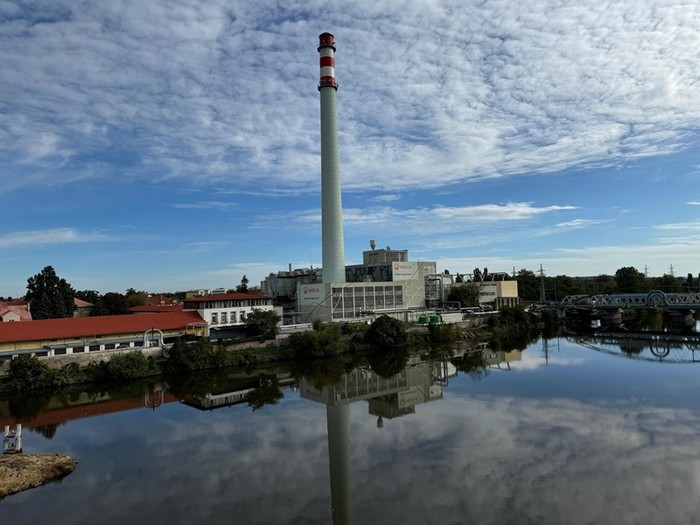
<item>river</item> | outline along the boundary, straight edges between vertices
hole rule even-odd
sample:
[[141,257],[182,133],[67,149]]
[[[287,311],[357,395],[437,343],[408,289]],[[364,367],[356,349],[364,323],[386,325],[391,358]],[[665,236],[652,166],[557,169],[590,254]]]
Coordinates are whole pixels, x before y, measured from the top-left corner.
[[77,469],[63,480],[0,500],[2,524],[268,524],[272,523],[491,524],[700,524],[700,466],[699,349],[677,342],[660,358],[649,343],[617,346],[614,341],[557,338],[532,342],[523,351],[497,352],[488,348],[451,359],[422,355],[375,364],[324,361],[304,371],[283,369],[199,374],[174,384],[140,382],[118,390],[63,393],[51,398],[26,397],[0,401],[2,426],[23,420],[22,444],[24,453],[52,452],[71,455],[79,461]]

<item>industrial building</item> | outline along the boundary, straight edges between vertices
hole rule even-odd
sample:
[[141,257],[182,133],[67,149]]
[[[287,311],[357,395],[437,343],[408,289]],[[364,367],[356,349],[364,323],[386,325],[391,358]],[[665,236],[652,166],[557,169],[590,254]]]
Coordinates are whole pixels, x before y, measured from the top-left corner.
[[[302,322],[310,322],[317,318],[327,321],[351,321],[386,314],[401,318],[407,321],[413,320],[413,312],[424,309],[425,305],[426,276],[434,274],[436,263],[423,261],[408,261],[408,250],[376,249],[376,241],[370,241],[370,251],[363,251],[363,264],[345,266],[345,283],[329,283],[301,284],[297,285],[296,304],[298,313]],[[322,306],[329,298],[330,302],[324,310]]]

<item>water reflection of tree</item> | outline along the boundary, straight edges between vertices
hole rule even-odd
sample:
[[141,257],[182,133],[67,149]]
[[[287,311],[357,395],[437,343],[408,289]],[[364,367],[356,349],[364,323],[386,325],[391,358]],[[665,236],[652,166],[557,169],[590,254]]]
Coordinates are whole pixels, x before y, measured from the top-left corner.
[[285,396],[281,390],[279,382],[276,376],[260,377],[260,385],[246,395],[246,401],[249,407],[254,411],[261,409],[266,405],[275,405]]
[[44,426],[34,427],[30,429],[34,432],[49,440],[55,436],[57,430],[60,424],[56,424],[46,425]]
[[467,352],[460,358],[451,360],[452,363],[458,371],[467,373],[475,381],[479,381],[489,375],[490,373],[482,350],[472,350]]
[[649,344],[642,340],[624,339],[619,341],[619,346],[622,353],[629,355],[638,355],[642,354],[645,348],[649,347]]
[[29,423],[34,420],[43,412],[47,409],[52,397],[49,393],[39,393],[31,396],[23,395],[12,395],[7,398],[8,408],[10,415],[18,421],[24,424]]
[[304,378],[316,389],[321,390],[326,387],[335,385],[341,382],[344,374],[352,370],[361,364],[362,360],[360,356],[353,354],[342,354],[337,356],[319,359],[300,361],[290,363],[290,374],[298,380]]
[[400,373],[406,368],[409,357],[409,352],[406,347],[395,347],[385,349],[380,351],[376,351],[369,355],[369,363],[374,372],[383,378],[390,378]]

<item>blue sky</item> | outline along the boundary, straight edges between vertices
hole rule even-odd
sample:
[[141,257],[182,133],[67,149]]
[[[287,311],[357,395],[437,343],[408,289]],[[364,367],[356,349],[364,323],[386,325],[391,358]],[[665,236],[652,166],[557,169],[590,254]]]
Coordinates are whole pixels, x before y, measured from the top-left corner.
[[338,119],[347,264],[357,263],[372,238],[381,246],[408,250],[412,260],[437,260],[439,270],[467,273],[476,267],[499,271],[543,266],[548,275],[596,275],[632,265],[653,275],[700,273],[700,5],[697,1],[622,0],[606,4],[599,1],[353,1],[206,1],[91,2],[55,0],[0,3],[0,295],[24,295],[28,278],[50,264],[77,289],[123,292],[129,287],[152,292],[235,286],[245,273],[253,284],[281,269],[321,265],[318,35],[326,30],[335,34]]

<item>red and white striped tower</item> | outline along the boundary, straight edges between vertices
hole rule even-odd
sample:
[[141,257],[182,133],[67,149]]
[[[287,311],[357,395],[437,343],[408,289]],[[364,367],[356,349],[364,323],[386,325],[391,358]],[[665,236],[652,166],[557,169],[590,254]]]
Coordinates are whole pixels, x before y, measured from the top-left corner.
[[[336,92],[338,87],[335,77],[334,53],[336,49],[333,35],[325,32],[319,36],[320,72],[319,88],[321,103],[321,181],[322,203],[322,250],[323,282],[326,286],[326,305],[328,320],[332,320],[330,313],[330,283],[345,283],[344,245],[336,109]],[[328,442],[333,524],[350,523],[350,477],[349,404],[334,406],[327,404],[327,416]]]
[[329,33],[322,33],[319,38],[320,72],[319,88],[321,104],[321,188],[322,198],[322,262],[324,283],[345,283],[345,263],[339,161],[336,109],[336,92],[338,87],[335,77],[335,68],[334,55],[335,49],[334,36]]

